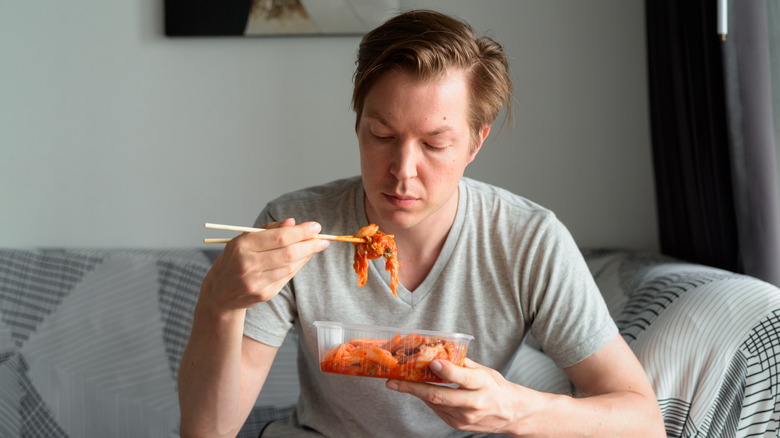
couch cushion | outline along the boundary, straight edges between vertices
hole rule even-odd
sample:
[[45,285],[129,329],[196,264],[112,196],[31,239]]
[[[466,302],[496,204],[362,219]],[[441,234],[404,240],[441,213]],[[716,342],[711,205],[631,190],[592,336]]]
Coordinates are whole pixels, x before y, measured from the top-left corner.
[[175,382],[178,361],[189,334],[189,322],[201,281],[211,262],[199,251],[75,250],[0,250],[0,379],[3,389],[0,393],[0,423],[13,430],[12,436],[178,436],[178,402]]
[[615,250],[584,250],[586,259],[621,333],[643,365],[654,388],[665,419],[668,436],[776,436],[780,424],[780,289],[751,277],[650,253]]

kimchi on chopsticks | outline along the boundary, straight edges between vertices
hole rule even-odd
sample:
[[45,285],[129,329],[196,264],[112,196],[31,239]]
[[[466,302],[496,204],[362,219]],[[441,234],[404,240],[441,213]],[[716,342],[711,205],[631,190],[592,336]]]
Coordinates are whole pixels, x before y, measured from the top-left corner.
[[397,248],[392,236],[384,233],[378,230],[378,225],[372,224],[362,228],[354,236],[366,239],[365,243],[353,243],[355,248],[353,268],[358,275],[358,283],[359,287],[364,286],[367,280],[368,270],[368,260],[386,256],[385,270],[390,272],[391,282],[391,289],[394,296],[397,297],[397,286],[399,282],[398,271],[400,266],[397,256]]

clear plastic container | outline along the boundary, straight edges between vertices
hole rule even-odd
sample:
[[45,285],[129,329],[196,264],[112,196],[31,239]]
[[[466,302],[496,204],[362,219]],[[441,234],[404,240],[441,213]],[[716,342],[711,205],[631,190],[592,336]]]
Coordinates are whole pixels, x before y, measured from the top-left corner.
[[474,336],[459,333],[409,329],[323,321],[315,321],[318,337],[320,370],[324,372],[351,375],[427,382],[448,383],[431,372],[429,368],[430,362],[435,359],[444,359],[462,367],[468,345]]

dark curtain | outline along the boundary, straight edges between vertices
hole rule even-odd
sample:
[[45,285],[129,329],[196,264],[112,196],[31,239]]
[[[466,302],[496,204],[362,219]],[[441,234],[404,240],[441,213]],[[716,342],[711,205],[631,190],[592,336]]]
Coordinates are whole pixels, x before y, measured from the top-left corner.
[[720,43],[716,38],[716,2],[711,0],[647,0],[646,5],[647,37],[651,130],[661,251],[672,256],[734,271],[738,270],[736,223],[729,163],[728,138],[724,83]]
[[[729,33],[725,43],[717,36],[717,2],[713,0],[646,0],[646,13],[651,129],[661,251],[677,258],[748,274],[780,286],[780,213],[773,127],[766,10],[766,1],[742,0],[730,2]],[[756,43],[763,38],[763,49]]]
[[731,30],[724,46],[727,96],[732,157],[732,173],[734,181],[740,253],[743,272],[773,283],[780,286],[780,190],[778,184],[774,122],[768,9],[767,0],[731,0],[730,7]]

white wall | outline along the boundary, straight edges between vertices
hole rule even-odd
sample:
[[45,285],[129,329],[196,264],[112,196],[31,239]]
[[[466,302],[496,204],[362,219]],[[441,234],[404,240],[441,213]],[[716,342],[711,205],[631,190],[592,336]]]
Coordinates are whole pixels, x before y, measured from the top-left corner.
[[[197,247],[204,236],[225,235],[202,229],[203,222],[250,224],[265,202],[286,191],[358,173],[353,115],[348,108],[357,37],[259,38],[166,38],[163,31],[163,1],[139,0],[116,2],[76,1],[1,2],[0,15],[0,246]],[[478,1],[405,1],[459,15],[502,42],[510,56],[517,93],[514,125],[495,135],[466,174],[509,188],[557,211],[581,245],[657,249],[657,237],[647,109],[643,4],[641,0],[542,1],[492,0]]]

